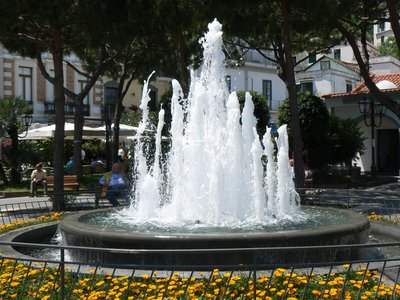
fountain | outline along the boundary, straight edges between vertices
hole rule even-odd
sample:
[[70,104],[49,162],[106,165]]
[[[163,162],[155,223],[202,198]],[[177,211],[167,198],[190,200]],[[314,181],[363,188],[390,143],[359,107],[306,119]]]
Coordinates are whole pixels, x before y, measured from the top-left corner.
[[[144,85],[141,106],[143,116],[135,138],[134,186],[132,192],[131,206],[120,210],[104,210],[80,213],[66,217],[59,225],[66,245],[92,246],[135,249],[212,249],[201,253],[160,253],[149,256],[139,255],[104,255],[100,258],[107,262],[184,265],[191,264],[235,264],[288,262],[296,256],[253,250],[259,247],[273,247],[362,243],[370,224],[366,218],[352,212],[311,207],[300,207],[300,200],[293,183],[288,154],[288,139],[285,125],[279,128],[275,140],[271,134],[271,129],[267,128],[265,135],[260,139],[255,129],[254,107],[250,94],[246,94],[245,105],[241,114],[238,99],[235,92],[229,94],[225,79],[224,55],[222,51],[222,37],[221,24],[215,20],[208,26],[209,30],[201,40],[204,50],[203,65],[197,73],[192,71],[190,93],[185,99],[177,81],[173,80],[173,95],[171,101],[172,122],[167,154],[163,152],[161,132],[164,124],[164,110],[160,110],[153,151],[149,153],[147,139],[142,138],[149,127],[148,114],[148,80]],[[329,259],[342,254],[330,252],[317,259]],[[229,254],[218,252],[220,248],[235,248]],[[99,258],[86,253],[84,259],[89,260]],[[315,258],[318,254],[312,254],[309,258]],[[244,251],[237,248],[249,248]]]

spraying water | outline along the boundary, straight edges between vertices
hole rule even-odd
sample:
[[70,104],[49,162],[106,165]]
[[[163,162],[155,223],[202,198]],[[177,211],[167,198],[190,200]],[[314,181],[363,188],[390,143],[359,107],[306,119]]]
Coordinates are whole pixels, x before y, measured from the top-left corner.
[[221,226],[236,227],[245,225],[267,224],[293,218],[299,210],[299,202],[290,171],[288,152],[288,139],[285,125],[278,129],[279,138],[274,139],[268,127],[263,137],[258,136],[255,126],[254,106],[250,94],[246,93],[245,105],[241,115],[237,92],[229,94],[226,82],[225,57],[222,51],[222,25],[216,20],[207,26],[209,30],[200,41],[204,49],[203,64],[199,73],[192,72],[190,91],[187,99],[183,98],[182,89],[176,80],[172,81],[173,93],[171,101],[172,122],[170,132],[170,151],[166,154],[162,154],[161,132],[164,124],[164,110],[160,110],[155,143],[155,152],[150,161],[148,157],[148,140],[143,138],[145,129],[149,127],[147,104],[149,100],[148,82],[150,78],[144,83],[141,107],[143,116],[136,135],[134,171],[135,179],[131,206],[118,213],[125,222],[141,222],[183,226],[194,223],[198,226]]

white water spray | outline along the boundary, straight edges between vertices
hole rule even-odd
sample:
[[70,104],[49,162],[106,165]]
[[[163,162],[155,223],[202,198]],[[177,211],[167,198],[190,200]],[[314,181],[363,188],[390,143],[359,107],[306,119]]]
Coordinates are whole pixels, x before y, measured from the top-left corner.
[[274,150],[274,141],[269,127],[261,141],[255,127],[254,106],[250,94],[246,92],[246,102],[241,116],[239,102],[235,91],[229,95],[225,79],[224,55],[222,51],[222,26],[216,20],[208,26],[209,30],[201,40],[204,50],[204,58],[200,74],[196,76],[193,71],[188,99],[183,99],[183,93],[177,81],[173,80],[173,95],[171,101],[172,120],[169,139],[170,147],[168,154],[161,154],[161,132],[164,120],[164,111],[160,112],[155,144],[155,151],[150,164],[146,141],[143,137],[145,130],[149,125],[147,104],[149,100],[148,91],[148,81],[144,83],[142,104],[143,118],[136,136],[134,173],[135,183],[132,206],[120,212],[124,219],[130,219],[134,222],[153,222],[178,226],[185,226],[189,224],[236,227],[245,224],[266,224],[288,218],[296,214],[299,204],[290,172],[286,126],[281,126],[278,130],[279,137],[276,139],[277,155]]

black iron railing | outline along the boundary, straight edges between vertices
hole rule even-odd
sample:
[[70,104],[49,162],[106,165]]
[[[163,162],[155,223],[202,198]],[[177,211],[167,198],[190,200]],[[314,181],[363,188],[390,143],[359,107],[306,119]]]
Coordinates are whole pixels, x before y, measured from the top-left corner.
[[[44,112],[46,113],[44,114],[55,114],[55,104],[52,102],[45,102],[44,104],[45,108]],[[65,114],[68,115],[73,115],[75,110],[75,105],[72,103],[65,103],[64,106]],[[84,104],[83,107],[83,112],[84,116],[89,116],[90,114],[90,105],[86,104]]]

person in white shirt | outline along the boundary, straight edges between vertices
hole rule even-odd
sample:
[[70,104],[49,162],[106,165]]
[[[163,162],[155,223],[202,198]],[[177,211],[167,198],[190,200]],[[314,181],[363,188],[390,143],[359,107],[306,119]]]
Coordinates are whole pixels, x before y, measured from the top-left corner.
[[43,185],[44,193],[46,196],[47,192],[47,175],[46,171],[42,169],[43,165],[39,163],[36,165],[36,169],[32,172],[31,177],[30,194],[31,198],[35,196],[37,192],[37,188],[39,185]]

